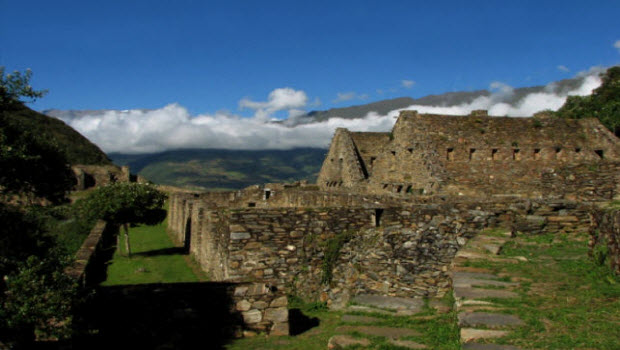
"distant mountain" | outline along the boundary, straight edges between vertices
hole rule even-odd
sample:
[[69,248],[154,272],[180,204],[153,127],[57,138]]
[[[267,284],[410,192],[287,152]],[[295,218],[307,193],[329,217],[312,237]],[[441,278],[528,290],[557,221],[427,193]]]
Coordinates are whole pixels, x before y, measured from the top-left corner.
[[78,132],[60,120],[35,111],[22,104],[19,104],[2,110],[3,117],[4,122],[9,123],[17,130],[24,132],[30,133],[44,141],[57,145],[59,150],[64,154],[67,160],[72,164],[112,164],[105,153]]
[[[451,106],[471,103],[477,98],[484,96],[489,96],[493,93],[488,90],[477,90],[471,91],[450,92],[437,95],[430,95],[415,99],[408,97],[403,97],[375,102],[367,104],[341,108],[334,108],[324,111],[312,111],[295,119],[293,123],[287,124],[292,126],[300,124],[305,124],[324,121],[336,117],[347,119],[353,119],[365,117],[369,112],[375,112],[380,115],[384,115],[394,110],[408,107],[412,105],[433,106]],[[540,86],[516,88],[510,93],[501,94],[497,96],[499,102],[504,102],[510,104],[514,104],[530,93],[545,92],[554,92],[559,94],[563,94],[576,89],[583,83],[584,77],[562,80],[546,86]]]
[[255,151],[195,149],[178,150],[152,154],[133,155],[113,153],[109,155],[116,165],[128,165],[133,173],[137,173],[158,184],[197,189],[223,190],[240,189],[255,184],[275,182],[290,182],[307,179],[311,182],[315,181],[326,153],[326,149],[306,148],[301,148],[290,150],[259,150]]

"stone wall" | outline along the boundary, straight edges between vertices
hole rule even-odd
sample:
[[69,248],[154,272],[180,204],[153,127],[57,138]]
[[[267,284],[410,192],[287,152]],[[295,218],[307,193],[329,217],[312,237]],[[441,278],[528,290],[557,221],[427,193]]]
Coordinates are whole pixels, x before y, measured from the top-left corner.
[[111,258],[110,253],[110,247],[113,247],[115,238],[119,228],[99,219],[75,255],[74,261],[65,271],[66,274],[76,280],[81,286],[90,287],[102,282],[105,278],[105,263]]
[[[489,117],[484,113],[468,116],[452,116],[419,114],[415,111],[402,111],[391,133],[386,136],[381,133],[353,133],[340,128],[335,135],[317,181],[319,188],[328,191],[348,191],[377,194],[398,194],[404,197],[431,194],[481,196],[493,194],[516,194],[530,198],[557,198],[610,199],[619,194],[620,141],[594,118],[571,120],[556,118],[527,118]],[[350,169],[358,169],[363,176],[350,176]]]
[[[399,295],[443,295],[450,287],[450,280],[446,270],[459,248],[480,230],[501,225],[507,230],[525,234],[535,234],[544,231],[564,231],[587,230],[587,207],[566,201],[497,200],[484,203],[472,201],[376,208],[353,207],[347,208],[254,208],[232,209],[208,208],[197,199],[184,204],[189,225],[174,225],[170,228],[177,237],[189,234],[190,250],[198,262],[217,281],[260,281],[279,290],[286,290],[306,297],[324,300],[336,306],[346,302],[349,296],[364,293]],[[340,235],[348,235],[334,264],[333,277],[329,285],[322,284],[325,255],[330,244]],[[177,233],[174,227],[189,228],[189,232]]]
[[606,255],[611,268],[616,274],[620,275],[620,210],[599,210],[592,211],[592,226],[590,232],[590,240],[589,244],[590,250],[590,254],[596,260],[600,259],[602,263]]
[[116,182],[129,182],[131,179],[130,171],[128,166],[119,167],[114,165],[74,165],[71,167],[75,175],[76,181],[75,190],[83,190]]

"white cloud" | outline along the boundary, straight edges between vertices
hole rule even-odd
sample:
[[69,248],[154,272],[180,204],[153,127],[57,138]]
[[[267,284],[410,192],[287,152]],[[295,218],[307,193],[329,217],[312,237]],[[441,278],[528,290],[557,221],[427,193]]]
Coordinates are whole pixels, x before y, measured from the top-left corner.
[[255,110],[255,117],[264,120],[268,120],[276,112],[285,110],[290,112],[292,110],[297,110],[306,106],[308,98],[305,92],[300,90],[297,90],[287,87],[273,90],[269,95],[267,101],[263,102],[259,102],[253,101],[247,98],[242,99],[239,103],[239,106],[242,110],[246,108]]
[[620,54],[620,40],[617,40],[614,44],[613,46],[617,49]]
[[415,81],[411,80],[402,80],[401,82],[401,86],[408,89],[412,88],[415,84]]
[[[333,118],[322,122],[294,125],[293,121],[303,113],[303,107],[308,103],[305,92],[286,88],[273,90],[265,103],[243,99],[239,106],[256,110],[255,117],[245,118],[226,112],[193,116],[183,107],[177,104],[171,104],[155,110],[110,111],[63,120],[107,152],[137,153],[156,152],[170,149],[189,148],[261,149],[288,149],[298,147],[327,147],[336,128],[341,127],[356,131],[390,131],[400,111],[395,110],[383,115],[372,112],[360,119]],[[490,115],[528,116],[545,109],[558,109],[569,95],[586,95],[601,84],[599,76],[600,68],[577,74],[585,77],[581,86],[567,93],[559,94],[551,83],[543,92],[528,94],[512,105],[504,102],[508,94],[513,94],[513,88],[497,81],[490,85],[494,91],[491,95],[478,97],[470,103],[452,106],[431,106],[413,105],[403,109],[417,110],[421,113],[429,113],[453,115],[463,115],[477,109],[487,109]],[[273,123],[265,116],[278,110],[287,112],[292,119],[284,123]]]
[[557,69],[563,72],[569,72],[570,70],[569,68],[564,65],[559,65],[558,64]]

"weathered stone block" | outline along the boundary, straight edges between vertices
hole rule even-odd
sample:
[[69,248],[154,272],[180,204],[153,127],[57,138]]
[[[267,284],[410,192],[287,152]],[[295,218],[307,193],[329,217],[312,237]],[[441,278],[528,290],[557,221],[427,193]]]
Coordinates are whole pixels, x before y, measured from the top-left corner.
[[265,311],[265,317],[264,315],[265,320],[267,320],[279,323],[284,322],[288,322],[288,309],[285,307],[280,307],[276,308],[270,308]]
[[251,237],[250,233],[246,232],[231,232],[230,237],[231,240],[235,240],[248,239]]
[[236,306],[236,310],[241,311],[249,311],[252,305],[249,301],[245,300],[240,300],[242,301],[237,302]]
[[242,316],[245,324],[253,324],[258,323],[262,321],[263,315],[261,311],[259,310],[254,309],[244,312],[242,312]]

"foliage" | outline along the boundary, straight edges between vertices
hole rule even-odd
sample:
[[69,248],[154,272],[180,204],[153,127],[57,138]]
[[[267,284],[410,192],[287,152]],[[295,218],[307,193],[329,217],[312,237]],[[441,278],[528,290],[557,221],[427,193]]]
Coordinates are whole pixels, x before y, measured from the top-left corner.
[[555,114],[563,118],[576,119],[591,117],[595,117],[599,119],[603,125],[618,136],[620,133],[620,66],[616,66],[608,69],[606,73],[602,75],[602,85],[593,91],[592,95],[586,96],[569,96],[564,105]]
[[144,224],[149,225],[154,225],[163,221],[166,216],[166,212],[163,208],[166,195],[158,190],[153,185],[147,184],[120,182],[97,188],[86,198],[76,203],[82,213],[82,217],[93,219],[102,219],[111,223],[123,225],[125,234],[125,242],[127,254],[130,256],[131,252],[129,241],[128,225]]
[[338,234],[328,240],[325,244],[325,250],[322,265],[322,270],[321,283],[326,285],[330,284],[333,277],[333,269],[340,255],[340,252],[345,243],[349,242],[354,235],[353,231],[345,231]]
[[153,185],[137,183],[118,182],[111,184],[96,188],[88,197],[76,203],[82,212],[87,215],[100,219],[119,224],[141,224],[154,225],[162,222],[165,217],[165,210],[162,209],[166,198],[165,194],[156,189]]
[[21,208],[11,205],[0,203],[0,276],[0,341],[16,344],[24,344],[32,340],[35,328],[42,337],[64,337],[68,335],[70,328],[69,308],[75,291],[72,281],[64,273],[64,269],[70,260],[63,247],[58,245],[51,230],[40,208]]
[[[71,262],[68,257],[57,251],[50,251],[43,259],[32,255],[24,262],[20,264],[16,271],[5,277],[6,289],[0,310],[1,329],[16,330],[25,330],[36,329],[39,337],[67,338],[70,334],[71,328],[71,306],[77,291],[75,282],[64,273],[64,268]],[[22,341],[25,339],[15,339],[15,341]]]
[[11,104],[23,102],[33,102],[37,99],[43,97],[47,92],[47,90],[34,90],[29,83],[33,72],[28,68],[24,73],[17,71],[5,75],[5,67],[0,65],[0,106],[5,106]]
[[29,197],[31,200],[35,198],[45,198],[55,203],[63,201],[67,192],[75,185],[75,179],[66,159],[55,145],[38,138],[32,133],[18,129],[6,121],[6,115],[0,115],[0,194],[5,195],[18,194]]

